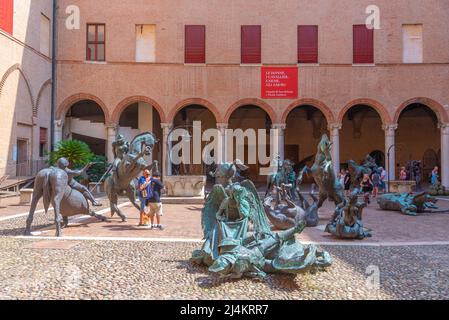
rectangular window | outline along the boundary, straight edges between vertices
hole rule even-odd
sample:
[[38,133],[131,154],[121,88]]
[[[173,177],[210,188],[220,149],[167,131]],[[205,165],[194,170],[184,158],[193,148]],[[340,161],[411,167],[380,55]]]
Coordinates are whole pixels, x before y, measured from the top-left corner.
[[241,26],[241,64],[261,64],[261,26]]
[[353,64],[370,64],[374,63],[374,29],[369,29],[364,25],[353,25]]
[[39,155],[40,157],[44,157],[45,156],[45,152],[48,140],[47,128],[42,128],[41,126],[40,131],[40,138],[39,151]]
[[198,63],[202,64],[205,63],[205,57],[206,53],[205,49],[206,41],[205,35],[206,33],[204,25],[185,25],[185,63]]
[[86,61],[105,61],[105,24],[87,24],[87,46]]
[[318,63],[318,26],[314,25],[299,25],[298,28],[298,63]]
[[49,57],[50,55],[51,45],[51,30],[50,19],[48,18],[43,14],[41,14],[40,29],[40,52],[45,55]]
[[0,0],[0,29],[12,35],[13,31],[13,20],[14,4],[13,0]]
[[403,63],[423,63],[423,24],[411,24],[409,25],[403,25],[402,29],[403,35]]
[[156,46],[156,25],[136,25],[136,62],[155,62],[156,60],[155,56]]

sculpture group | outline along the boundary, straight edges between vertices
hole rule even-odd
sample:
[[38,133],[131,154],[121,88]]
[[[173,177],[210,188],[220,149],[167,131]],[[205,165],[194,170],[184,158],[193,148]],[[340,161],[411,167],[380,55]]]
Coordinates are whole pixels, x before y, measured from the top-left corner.
[[[301,219],[295,222],[294,226],[284,231],[274,232],[255,187],[251,181],[233,182],[233,176],[227,175],[227,178],[214,186],[212,191],[208,196],[202,212],[202,224],[205,241],[202,248],[193,252],[191,261],[196,264],[209,266],[209,271],[231,278],[252,277],[265,278],[268,273],[287,273],[294,274],[327,267],[331,264],[331,258],[327,252],[318,250],[315,245],[303,245],[295,239],[295,235],[301,233],[307,224]],[[217,172],[233,172],[229,168],[235,168],[235,164],[218,164]],[[249,230],[252,224],[252,231]]]
[[[215,184],[211,192],[207,195],[201,218],[204,240],[202,248],[194,251],[190,260],[194,263],[207,266],[210,271],[230,278],[252,277],[265,278],[268,273],[282,273],[295,274],[312,270],[323,269],[331,265],[331,256],[325,251],[321,251],[314,245],[303,245],[295,237],[307,227],[316,227],[319,223],[318,211],[326,200],[334,201],[336,208],[324,231],[342,239],[363,239],[372,235],[363,225],[362,216],[366,203],[358,201],[360,179],[378,169],[373,157],[367,156],[363,164],[359,165],[353,161],[349,162],[355,188],[349,196],[345,195],[343,187],[336,176],[331,155],[332,144],[326,134],[319,142],[313,166],[304,168],[299,174],[297,180],[291,161],[278,161],[277,172],[269,175],[264,200],[260,199],[255,185],[249,180],[239,179],[247,168],[240,160],[229,163],[217,164],[215,171],[210,173],[215,179]],[[38,200],[42,198],[47,212],[51,203],[54,209],[57,236],[62,236],[62,228],[68,225],[68,217],[80,214],[89,215],[105,221],[104,216],[95,213],[90,206],[100,206],[87,188],[76,182],[75,177],[85,173],[92,163],[80,170],[71,170],[67,160],[62,158],[57,161],[57,165],[43,170],[36,176],[33,196],[25,232],[29,236]],[[146,132],[137,136],[129,143],[119,134],[114,142],[113,149],[115,158],[106,175],[105,188],[110,204],[111,216],[117,214],[124,222],[128,217],[118,208],[118,197],[124,195],[140,211],[140,207],[136,200],[136,187],[134,181],[142,171],[158,165],[156,161],[149,165],[143,157],[151,155],[157,140],[152,133]],[[430,209],[436,209],[436,199],[425,193],[415,195],[409,194],[385,194],[378,198],[380,209],[401,212],[407,215],[415,215]],[[318,197],[312,192],[305,195],[300,190],[304,177],[310,173],[319,189]]]
[[[43,198],[45,212],[47,212],[51,203],[54,209],[56,229],[56,236],[62,236],[62,228],[68,225],[68,218],[77,215],[89,215],[104,221],[106,217],[96,214],[90,207],[89,201],[95,206],[99,205],[89,190],[74,180],[75,177],[85,173],[92,164],[88,165],[81,170],[75,170],[69,169],[69,163],[66,159],[62,158],[57,161],[57,166],[41,170],[37,175],[34,184],[34,190],[28,218],[26,224],[25,234],[30,236],[35,210],[40,199]],[[131,143],[126,142],[123,136],[119,135],[113,145],[115,159],[111,167],[112,175],[105,180],[105,188],[110,203],[111,215],[115,213],[121,217],[122,221],[126,221],[126,215],[117,207],[118,196],[126,195],[134,206],[140,210],[140,206],[136,203],[136,190],[133,181],[143,170],[152,168],[155,164],[148,165],[143,157],[151,155],[152,151],[157,140],[152,133],[146,132],[135,137]]]

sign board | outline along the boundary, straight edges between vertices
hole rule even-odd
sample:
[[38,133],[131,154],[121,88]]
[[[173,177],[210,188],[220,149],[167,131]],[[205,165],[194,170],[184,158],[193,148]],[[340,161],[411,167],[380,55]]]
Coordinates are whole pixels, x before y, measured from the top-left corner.
[[298,67],[262,67],[261,76],[261,95],[263,99],[298,99]]

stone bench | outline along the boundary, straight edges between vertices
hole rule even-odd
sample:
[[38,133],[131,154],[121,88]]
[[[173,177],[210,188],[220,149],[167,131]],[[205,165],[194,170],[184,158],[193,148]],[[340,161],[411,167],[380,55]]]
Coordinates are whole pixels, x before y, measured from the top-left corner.
[[409,193],[413,192],[415,187],[416,187],[416,181],[412,181],[406,180],[408,181],[398,180],[393,180],[389,182],[389,192],[392,193]]
[[31,202],[33,191],[33,189],[21,189],[20,192],[20,204],[30,204]]

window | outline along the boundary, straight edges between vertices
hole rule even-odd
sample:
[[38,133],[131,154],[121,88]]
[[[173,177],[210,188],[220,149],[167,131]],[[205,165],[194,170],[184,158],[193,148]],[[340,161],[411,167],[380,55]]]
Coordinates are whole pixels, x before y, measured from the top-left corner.
[[47,132],[47,128],[42,128],[41,126],[40,131],[40,137],[39,152],[39,156],[44,158],[48,140],[47,137],[48,137]]
[[318,63],[318,26],[312,25],[308,26],[302,25],[304,26],[298,26],[298,63]]
[[91,61],[105,61],[105,24],[87,24],[87,49],[86,60]]
[[369,29],[364,25],[353,25],[353,64],[370,64],[374,63],[374,29]]
[[261,26],[241,26],[241,64],[261,64]]
[[156,34],[156,25],[136,25],[136,62],[155,62],[156,60],[155,56]]
[[205,63],[205,25],[185,25],[185,63]]
[[423,24],[413,24],[411,25],[403,25],[402,29],[403,35],[403,63],[423,63]]
[[13,17],[14,5],[13,0],[0,0],[0,29],[12,35],[13,29]]
[[41,14],[40,29],[40,52],[46,56],[50,56],[51,38],[51,32],[50,19],[48,18],[43,14]]

